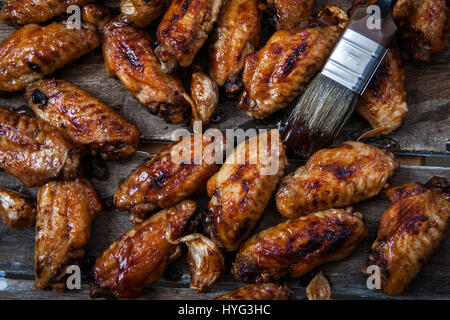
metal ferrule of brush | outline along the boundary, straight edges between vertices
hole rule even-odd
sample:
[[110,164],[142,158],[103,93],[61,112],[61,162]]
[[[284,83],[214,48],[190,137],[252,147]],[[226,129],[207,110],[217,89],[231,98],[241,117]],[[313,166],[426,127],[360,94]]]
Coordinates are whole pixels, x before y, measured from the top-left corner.
[[323,75],[333,80],[360,95],[364,92],[372,77],[387,52],[387,48],[376,42],[350,29],[346,29],[343,35],[333,51],[321,73]]

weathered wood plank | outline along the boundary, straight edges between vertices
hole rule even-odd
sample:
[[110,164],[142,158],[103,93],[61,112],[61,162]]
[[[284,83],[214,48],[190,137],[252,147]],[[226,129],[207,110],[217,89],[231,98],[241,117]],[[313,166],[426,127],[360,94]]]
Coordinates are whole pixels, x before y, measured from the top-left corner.
[[[430,63],[419,63],[411,61],[406,62],[406,77],[407,101],[409,105],[410,112],[404,122],[403,126],[391,135],[394,140],[398,141],[403,153],[423,154],[432,153],[448,154],[450,149],[447,151],[448,129],[450,125],[450,51],[449,50],[434,57]],[[101,54],[101,48],[55,73],[54,77],[69,80],[90,92],[117,110],[124,116],[138,125],[145,140],[170,140],[173,130],[180,128],[189,128],[189,124],[175,125],[166,123],[162,120],[150,114],[124,87],[118,80],[108,78],[105,71]],[[260,128],[275,127],[288,112],[281,112],[264,121],[253,120],[235,106],[236,101],[223,98],[217,111],[216,122],[210,126],[224,130],[230,128]],[[18,107],[26,105],[22,92],[0,96],[0,106]],[[369,129],[368,124],[356,114],[351,120],[340,140],[344,139],[347,134],[355,130],[363,132]],[[351,0],[321,0],[316,2],[316,10],[326,4],[337,4],[346,10],[351,5]],[[15,29],[0,23],[0,41],[5,38]],[[117,8],[119,0],[109,0],[104,2],[108,6]]]
[[[34,290],[33,278],[34,230],[21,232],[8,229],[5,225],[0,224],[0,298],[55,299],[84,299],[89,297],[87,286],[90,270],[95,260],[109,245],[113,241],[133,226],[129,221],[128,213],[116,211],[112,207],[112,196],[118,186],[133,170],[150,157],[146,152],[139,152],[128,160],[106,163],[107,170],[91,169],[90,177],[102,200],[105,209],[94,221],[91,241],[88,248],[85,261],[83,288],[80,292],[55,293],[47,291],[43,292]],[[379,219],[383,212],[388,208],[389,204],[384,194],[356,205],[356,209],[363,213],[369,229],[369,235],[352,256],[342,261],[328,264],[322,268],[332,284],[333,298],[352,299],[366,298],[377,299],[389,298],[382,292],[368,290],[365,285],[366,277],[360,271],[365,262],[371,244],[375,238]],[[228,291],[244,284],[232,278],[229,272],[231,264],[234,260],[234,255],[229,253],[226,257],[228,274],[220,281],[210,294],[197,294],[189,290],[189,274],[183,257],[174,263],[159,282],[146,290],[143,298],[160,299],[209,299],[224,291]],[[396,299],[414,299],[418,298],[429,299],[450,299],[450,238],[447,238],[408,290]],[[424,182],[436,174],[450,179],[450,168],[403,166],[393,179],[392,184],[397,185],[414,181]],[[285,220],[277,211],[272,200],[254,231],[254,233]],[[290,286],[295,289],[299,298],[305,298],[305,287],[307,276],[302,279],[293,279],[288,281]],[[17,188],[21,185],[16,179],[1,172],[0,177],[0,186]],[[195,198],[200,208],[207,208],[208,199],[206,194]],[[36,188],[23,190],[28,194],[36,196]],[[289,170],[293,169],[302,162],[293,161]]]

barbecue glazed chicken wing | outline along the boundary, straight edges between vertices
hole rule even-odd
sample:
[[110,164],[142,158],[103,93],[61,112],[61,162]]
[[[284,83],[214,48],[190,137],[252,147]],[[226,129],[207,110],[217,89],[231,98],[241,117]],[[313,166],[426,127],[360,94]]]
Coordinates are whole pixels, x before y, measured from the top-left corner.
[[118,17],[109,23],[103,30],[103,54],[107,72],[112,77],[117,77],[143,105],[147,107],[150,112],[164,118],[167,122],[178,123],[183,122],[183,115],[185,111],[189,106],[185,96],[187,95],[181,83],[175,76],[166,74],[162,72],[160,63],[154,54],[149,36],[139,29],[133,26],[131,22],[124,17]]
[[306,164],[284,178],[276,196],[276,203],[278,211],[284,216],[290,218],[296,218],[316,211],[349,205],[369,198],[376,195],[387,186],[389,180],[393,175],[397,165],[393,155],[375,147],[358,142],[349,141],[336,148],[321,150],[312,155]]
[[300,93],[313,77],[323,66],[345,27],[347,20],[346,14],[339,7],[328,6],[320,11],[316,17],[312,18],[307,28],[285,29],[275,32],[263,48],[247,56],[243,74],[243,82],[245,90],[241,95],[238,102],[239,108],[245,110],[249,116],[260,119],[266,118],[271,114],[285,107]]
[[190,66],[197,53],[205,42],[217,19],[223,0],[173,0],[165,13],[158,27],[157,32],[158,47],[156,48],[155,52],[162,65],[162,70],[166,73],[170,73],[179,65],[186,67]]
[[287,285],[282,285],[275,283],[262,283],[258,284],[250,284],[240,288],[234,290],[229,293],[219,296],[214,300],[296,300],[296,296],[294,291],[287,287]]
[[195,201],[186,200],[173,207],[159,212],[141,224],[134,227],[117,240],[97,259],[94,269],[95,286],[90,290],[94,296],[99,294],[106,295],[111,294],[118,298],[136,298],[141,294],[145,284],[157,282],[162,275],[167,265],[179,256],[181,252],[179,245],[173,245],[166,240],[166,231],[169,226],[172,238],[177,238],[184,235],[187,230],[196,210]]
[[14,26],[32,23],[42,23],[60,15],[64,14],[71,5],[83,6],[88,3],[95,0],[6,0],[0,12],[0,20],[9,25],[14,25]]
[[420,270],[447,235],[450,219],[450,189],[446,179],[438,177],[434,177],[424,185],[419,183],[411,183],[389,189],[386,193],[392,204],[383,215],[379,223],[378,236],[372,246],[367,265],[377,265],[381,272],[381,286],[384,292],[390,295],[400,294],[417,275]]
[[[42,26],[35,24],[29,24],[16,31],[0,44],[0,91],[6,91],[10,92],[23,90],[28,83],[41,79],[82,56],[92,51],[100,45],[100,36],[98,32],[97,25],[84,21],[81,24],[81,29],[69,29],[65,23],[55,22],[46,26]],[[100,7],[106,15],[107,10],[96,5],[97,13]],[[102,14],[99,18],[103,18]]]
[[36,288],[43,289],[50,287],[57,289],[65,289],[66,268],[71,265],[80,264],[90,237],[92,221],[102,209],[100,199],[90,183],[85,178],[77,178],[69,181],[52,181],[41,187],[38,194],[38,211],[36,223],[35,268]]
[[28,85],[26,89],[26,98],[37,117],[47,122],[60,131],[65,138],[81,150],[90,152],[95,155],[99,154],[105,159],[121,159],[132,155],[137,149],[140,138],[140,133],[136,126],[127,121],[106,105],[85,91],[70,82],[59,80],[41,80]]
[[139,27],[143,27],[148,25],[161,15],[162,15],[169,4],[171,0],[121,0],[120,4],[121,12],[129,18],[135,25]]
[[261,216],[284,171],[287,161],[278,130],[270,130],[239,144],[226,160],[218,172],[208,180],[207,188],[208,194],[211,199],[205,224],[207,233],[212,240],[229,251],[237,250],[240,244],[249,234]]
[[13,229],[20,230],[24,230],[32,227],[34,224],[37,211],[35,201],[31,198],[15,191],[0,187],[0,214],[4,223],[9,227]]
[[[214,149],[210,152],[204,151],[213,147],[213,142],[211,136],[199,134],[184,137],[178,142],[170,146],[164,150],[158,155],[138,168],[118,189],[114,195],[114,206],[119,209],[129,211],[131,215],[130,220],[136,223],[142,222],[146,217],[148,213],[159,208],[167,208],[197,192],[203,190],[209,177],[218,170],[218,166],[214,161],[214,153],[217,152],[222,155],[223,144],[219,149]],[[196,158],[195,149],[195,145],[202,146],[204,157]],[[211,159],[205,158],[211,154]]]
[[209,73],[219,86],[224,88],[227,95],[233,96],[239,93],[243,87],[241,75],[244,68],[245,59],[249,54],[253,53],[259,44],[261,31],[261,13],[258,7],[258,0],[229,0],[224,3],[219,15],[217,27],[215,28],[211,38],[209,49]]
[[65,140],[59,131],[44,121],[4,109],[0,109],[0,166],[6,173],[14,175],[17,178],[27,187],[32,187],[39,186],[55,178],[61,174],[67,177],[75,176],[79,162],[79,155],[72,145]]
[[313,11],[314,7],[314,0],[266,0],[269,7],[273,12],[277,30],[282,29],[292,29],[296,27],[303,22],[307,22],[311,15]]
[[408,111],[408,107],[406,101],[406,93],[404,85],[405,77],[405,70],[402,64],[400,53],[396,46],[391,46],[383,60],[356,107],[356,111],[365,119],[366,119],[373,128],[373,133],[389,134],[399,127]]
[[276,281],[286,276],[295,277],[300,277],[323,263],[340,260],[351,254],[359,243],[363,241],[367,234],[367,230],[360,213],[349,213],[342,209],[332,209],[325,211],[319,212],[285,222],[261,232],[250,239],[241,246],[232,269],[233,275],[247,282],[269,282]]
[[414,59],[425,61],[430,59],[431,55],[446,50],[448,46],[448,37],[450,13],[449,1],[445,0],[398,0],[393,11],[393,16],[399,26],[400,35],[403,47],[412,55]]

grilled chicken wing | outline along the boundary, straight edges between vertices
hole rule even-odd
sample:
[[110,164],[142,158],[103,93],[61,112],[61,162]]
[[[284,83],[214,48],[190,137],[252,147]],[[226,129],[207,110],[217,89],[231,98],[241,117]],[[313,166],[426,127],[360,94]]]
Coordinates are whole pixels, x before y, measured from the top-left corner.
[[189,106],[185,97],[187,95],[181,83],[175,76],[164,74],[161,69],[161,66],[154,54],[149,37],[141,30],[133,26],[131,22],[124,17],[118,17],[109,23],[103,30],[103,54],[107,72],[110,76],[119,78],[123,84],[127,87],[136,98],[154,114],[158,115],[169,122],[178,123],[183,121],[183,113]]
[[381,272],[381,287],[389,295],[399,295],[417,275],[423,266],[446,236],[450,221],[450,189],[446,179],[434,177],[424,185],[419,183],[411,183],[389,189],[386,193],[392,204],[381,218],[378,231],[378,236],[373,244],[368,260],[368,265],[377,265]]
[[22,25],[32,23],[43,23],[57,16],[64,14],[68,8],[72,5],[82,6],[95,0],[7,0],[1,9],[0,14],[0,20],[9,25]]
[[408,107],[406,101],[406,93],[404,85],[405,71],[401,59],[400,54],[396,46],[392,46],[387,53],[358,104],[356,108],[357,112],[374,128],[373,133],[389,134],[400,126],[408,111]]
[[338,7],[326,6],[308,23],[313,27],[287,30],[280,30],[274,33],[263,48],[254,53],[247,56],[243,74],[243,82],[245,90],[241,95],[238,102],[239,108],[245,110],[249,116],[262,119],[285,107],[299,94],[312,78],[323,66],[345,27],[347,20],[346,14]]
[[249,234],[261,216],[278,182],[282,176],[287,162],[285,152],[277,130],[270,130],[239,144],[226,160],[219,171],[208,181],[207,186],[208,194],[211,198],[206,221],[206,231],[212,240],[229,251],[236,251],[240,244]]
[[85,249],[90,238],[91,226],[93,219],[102,209],[100,199],[90,183],[85,178],[77,178],[69,181],[52,181],[41,187],[38,194],[38,211],[36,223],[35,266],[36,287],[42,289],[49,287],[57,289],[65,289],[66,268],[70,265],[79,264],[84,255]]
[[0,166],[5,172],[13,175],[21,181],[26,187],[32,187],[41,185],[62,174],[67,177],[73,176],[76,173],[79,162],[79,154],[63,137],[54,127],[41,120],[4,109],[0,109]]
[[367,236],[367,230],[360,213],[349,213],[341,209],[331,209],[326,211],[319,212],[285,222],[261,232],[250,239],[241,246],[232,269],[232,273],[236,278],[240,278],[247,282],[268,282],[275,281],[285,276],[298,277],[303,275],[320,265],[327,262],[340,260],[351,254],[359,243]]
[[303,22],[307,22],[311,15],[313,11],[314,7],[314,0],[268,0],[267,3],[269,7],[274,13],[274,19],[276,23],[276,29],[292,29],[296,27]]
[[321,150],[312,155],[306,164],[284,178],[282,184],[276,194],[276,202],[278,211],[285,217],[294,218],[316,211],[349,205],[369,198],[378,194],[388,183],[388,179],[393,175],[397,165],[392,154],[379,149],[375,147],[358,142],[349,141],[336,148]]
[[[114,203],[115,207],[121,210],[128,210],[131,214],[131,220],[136,223],[142,222],[148,213],[158,208],[167,208],[172,206],[181,200],[186,198],[204,188],[208,178],[218,170],[218,166],[214,161],[214,152],[222,152],[223,145],[218,149],[211,150],[212,153],[204,151],[214,146],[211,136],[198,134],[184,137],[178,142],[170,146],[164,150],[157,156],[145,163],[132,174],[118,189],[114,195]],[[203,154],[199,154],[201,158],[196,158],[195,149],[202,145]]]
[[260,284],[250,284],[240,288],[236,289],[229,293],[219,296],[214,300],[295,300],[296,298],[295,292],[294,292],[289,288],[285,285],[281,285],[276,283],[262,283]]
[[120,4],[121,12],[127,16],[136,26],[140,27],[144,27],[152,22],[161,15],[162,15],[169,4],[171,0],[121,0]]
[[28,229],[34,225],[36,214],[37,213],[35,201],[29,197],[20,193],[7,189],[0,187],[0,214],[4,223],[9,227],[13,229],[22,230]]
[[43,26],[35,24],[29,24],[19,29],[6,39],[0,45],[0,91],[16,91],[23,90],[27,84],[40,79],[84,55],[90,52],[100,45],[100,36],[97,29],[97,26],[89,22],[82,22],[80,29],[69,29],[65,23],[60,23],[56,22],[49,25]]
[[393,11],[393,16],[399,26],[403,47],[412,55],[414,59],[424,61],[429,60],[431,55],[446,50],[448,46],[448,38],[450,13],[449,2],[445,0],[399,0],[396,4]]
[[69,82],[60,80],[41,80],[28,85],[26,89],[26,97],[37,117],[49,123],[56,128],[71,142],[81,150],[89,151],[94,155],[99,154],[105,159],[114,159],[125,158],[136,152],[140,138],[140,133],[136,126],[127,121],[106,105],[80,88]]
[[197,72],[192,74],[191,81],[191,90],[192,102],[190,103],[192,107],[192,121],[201,121],[203,127],[206,127],[210,122],[219,103],[219,94],[217,84],[206,74],[202,72]]
[[190,66],[195,56],[206,40],[208,35],[217,19],[223,0],[173,0],[170,5],[158,27],[157,34],[158,46],[155,52],[161,63],[163,72],[170,73],[179,65],[186,67]]
[[244,67],[245,59],[249,54],[253,53],[259,44],[261,31],[261,13],[258,8],[258,0],[227,0],[220,11],[218,19],[218,23],[212,35],[209,50],[209,72],[211,76],[217,83],[220,87],[224,86],[225,91],[228,95],[233,96],[241,91],[243,87],[241,74]]
[[160,278],[168,264],[180,255],[179,246],[170,244],[166,239],[166,231],[170,224],[170,233],[173,238],[182,237],[187,230],[196,209],[195,201],[186,200],[173,207],[159,212],[144,222],[130,230],[117,240],[97,259],[94,269],[95,285],[92,289],[92,294],[111,294],[119,298],[134,298],[140,295],[145,284],[154,283]]

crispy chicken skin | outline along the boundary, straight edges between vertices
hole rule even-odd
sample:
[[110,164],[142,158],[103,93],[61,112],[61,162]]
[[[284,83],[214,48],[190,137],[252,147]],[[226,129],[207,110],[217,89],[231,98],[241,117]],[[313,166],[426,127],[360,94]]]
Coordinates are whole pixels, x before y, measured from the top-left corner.
[[169,4],[171,0],[121,0],[120,4],[121,12],[127,16],[136,26],[140,27],[144,27],[152,22],[161,15],[162,15]]
[[82,6],[95,0],[6,0],[0,12],[0,20],[9,25],[23,25],[31,23],[42,23],[47,21],[66,12],[69,6],[73,5]]
[[[213,146],[211,136],[198,134],[185,137],[178,142],[173,144],[149,161],[145,163],[139,168],[120,186],[114,195],[114,206],[121,210],[126,210],[130,212],[132,221],[136,223],[142,222],[146,217],[148,213],[159,208],[167,208],[188,197],[197,192],[202,191],[205,186],[208,179],[218,170],[218,165],[213,161],[209,161],[215,159],[199,158],[195,159],[195,145],[200,146],[205,150]],[[204,156],[211,154],[205,151]]]
[[153,283],[159,280],[168,264],[179,256],[179,246],[170,244],[166,239],[166,231],[170,223],[170,233],[173,239],[184,235],[191,219],[194,215],[196,208],[195,202],[187,199],[173,207],[161,211],[150,218],[143,223],[134,227],[117,240],[97,259],[94,269],[95,286],[91,290],[92,295],[103,294],[111,294],[119,298],[137,298],[141,293],[145,284]]
[[261,232],[250,239],[241,246],[232,269],[232,273],[236,278],[240,278],[247,282],[269,282],[276,281],[285,276],[298,277],[303,275],[320,265],[327,262],[340,260],[351,254],[359,243],[367,236],[367,230],[360,213],[349,213],[342,209],[331,209],[326,211],[319,212],[285,222]]
[[276,23],[276,29],[292,29],[298,26],[300,23],[308,21],[313,11],[314,7],[314,0],[266,0],[269,7],[274,13],[274,19]]
[[234,290],[229,293],[220,296],[214,299],[216,300],[296,300],[296,296],[294,292],[289,288],[285,285],[281,285],[276,283],[262,283],[258,284],[250,284],[240,288]]
[[258,8],[258,0],[227,0],[220,11],[217,27],[215,28],[211,38],[209,49],[209,73],[219,86],[224,88],[227,95],[233,96],[239,93],[243,87],[241,75],[244,68],[245,59],[249,54],[253,53],[259,44],[261,31],[261,12]]
[[81,15],[83,21],[88,22],[96,26],[99,31],[111,20],[112,16],[111,11],[107,8],[100,5],[94,4],[89,4],[82,7]]
[[390,153],[360,142],[349,141],[336,148],[326,149],[321,150],[312,155],[306,164],[284,178],[281,185],[276,194],[276,203],[278,211],[284,216],[290,218],[296,218],[316,211],[349,205],[369,198],[376,195],[387,186],[389,178],[392,177],[397,166],[394,156]]
[[0,214],[4,223],[9,227],[13,229],[20,230],[24,230],[30,228],[34,225],[37,211],[35,201],[31,198],[15,191],[0,187]]
[[422,267],[428,260],[446,236],[449,227],[450,215],[450,189],[446,179],[438,177],[434,177],[424,185],[419,183],[411,183],[389,189],[386,193],[392,204],[381,218],[378,231],[378,236],[372,246],[367,265],[377,265],[381,272],[381,288],[389,295],[399,295],[417,275]]
[[207,184],[207,192],[211,199],[205,223],[207,233],[212,240],[229,251],[236,251],[240,244],[249,234],[261,216],[269,200],[284,172],[287,161],[278,130],[270,130],[239,144],[226,160],[218,172],[210,178]]
[[36,223],[35,268],[36,288],[43,289],[49,287],[56,289],[65,289],[66,268],[70,265],[79,264],[83,256],[90,237],[92,221],[102,209],[100,199],[90,183],[85,178],[78,178],[68,181],[52,181],[41,187],[38,194],[38,211]]
[[398,0],[393,11],[393,16],[399,26],[403,48],[407,50],[416,60],[426,61],[430,59],[431,55],[446,50],[448,46],[448,38],[450,11],[448,0]]
[[136,126],[127,121],[106,105],[85,91],[70,82],[59,80],[41,80],[26,86],[26,98],[37,117],[47,122],[59,130],[63,136],[81,150],[88,151],[95,155],[100,155],[105,159],[121,159],[132,155],[137,149],[140,139],[140,133]]
[[155,52],[161,63],[163,71],[167,73],[171,72],[179,65],[186,67],[190,66],[195,56],[206,40],[217,19],[223,0],[173,0],[164,15],[158,27],[157,32],[158,47],[156,48]]
[[67,177],[72,176],[76,174],[79,161],[79,155],[76,150],[72,147],[54,127],[41,120],[24,115],[5,109],[0,109],[0,166],[6,173],[14,175],[17,178],[27,187],[32,187],[39,186],[62,174]]
[[55,22],[49,25],[43,26],[35,24],[29,24],[19,29],[6,39],[0,45],[0,91],[6,91],[10,92],[23,90],[27,84],[40,79],[50,74],[82,56],[90,52],[100,45],[100,36],[95,25],[87,22],[83,22],[80,29],[68,29],[64,23]]
[[392,46],[387,53],[358,104],[356,108],[357,112],[365,119],[366,119],[373,128],[376,129],[376,133],[389,134],[399,127],[408,111],[408,107],[406,101],[406,93],[404,84],[405,78],[405,70],[402,64],[400,53],[396,46]]
[[263,48],[247,56],[243,73],[243,82],[245,90],[241,95],[238,102],[239,108],[245,110],[249,116],[260,119],[266,118],[271,114],[285,107],[300,93],[313,77],[323,66],[345,27],[347,19],[346,14],[338,7],[326,6],[309,23],[310,27],[293,29],[289,30],[285,29],[275,32]]
[[189,106],[185,98],[186,93],[181,83],[175,76],[166,74],[162,72],[160,63],[154,54],[151,44],[150,37],[141,30],[137,28],[125,17],[120,16],[108,24],[103,30],[103,54],[107,72],[112,77],[117,77],[143,105],[147,107],[150,112],[164,118],[167,122],[178,123],[183,122],[183,114]]

